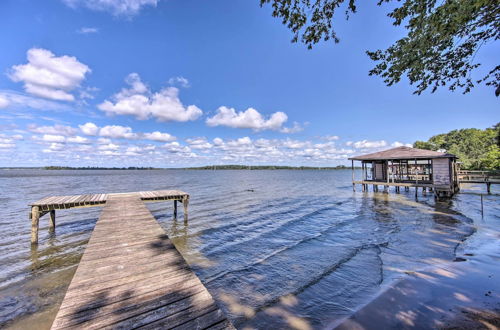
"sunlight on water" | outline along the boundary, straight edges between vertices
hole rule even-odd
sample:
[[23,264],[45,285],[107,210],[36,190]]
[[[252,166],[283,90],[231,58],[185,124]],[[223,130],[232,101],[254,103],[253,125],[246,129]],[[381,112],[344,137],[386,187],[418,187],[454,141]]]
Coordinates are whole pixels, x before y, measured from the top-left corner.
[[384,286],[401,277],[432,264],[452,261],[462,244],[473,244],[474,233],[484,222],[499,223],[498,195],[484,196],[484,213],[481,217],[477,187],[466,187],[470,193],[460,194],[450,201],[436,202],[430,193],[415,200],[414,191],[388,194],[352,191],[350,171],[94,171],[0,170],[1,224],[0,243],[0,324],[23,327],[36,323],[48,329],[63,297],[99,215],[100,208],[75,209],[57,212],[56,233],[49,233],[46,216],[41,219],[40,244],[35,250],[30,247],[30,223],[28,219],[28,204],[45,196],[166,189],[181,189],[191,194],[189,221],[172,220],[172,203],[149,203],[149,208],[194,270],[238,328],[319,328],[350,314],[373,297]]

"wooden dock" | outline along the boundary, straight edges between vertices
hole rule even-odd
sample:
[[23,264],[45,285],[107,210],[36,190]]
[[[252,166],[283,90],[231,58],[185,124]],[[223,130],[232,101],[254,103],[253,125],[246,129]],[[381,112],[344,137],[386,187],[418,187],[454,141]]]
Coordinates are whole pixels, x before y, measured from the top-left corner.
[[145,205],[143,201],[174,200],[183,200],[187,209],[188,194],[177,191],[161,191],[118,194],[109,194],[82,198],[72,197],[47,198],[32,205],[38,208],[38,212],[49,212],[55,208],[82,207],[98,205],[105,205],[103,209],[57,315],[51,329],[66,329],[77,328],[94,329],[98,328],[131,329],[139,327],[149,329],[234,329],[207,290],[190,268]]
[[[114,194],[91,194],[67,196],[52,196],[44,198],[31,204],[31,210],[29,214],[32,223],[31,242],[35,245],[38,241],[39,218],[46,214],[49,214],[49,229],[53,230],[56,226],[55,215],[55,211],[64,209],[90,207],[104,206],[109,198],[116,196],[129,195],[132,193],[116,193]],[[177,218],[177,201],[183,202],[184,208],[184,216],[187,217],[188,212],[189,196],[187,193],[177,190],[161,190],[157,191],[144,191],[133,193],[137,195],[141,200],[149,202],[158,202],[170,200],[174,200],[174,217]]]

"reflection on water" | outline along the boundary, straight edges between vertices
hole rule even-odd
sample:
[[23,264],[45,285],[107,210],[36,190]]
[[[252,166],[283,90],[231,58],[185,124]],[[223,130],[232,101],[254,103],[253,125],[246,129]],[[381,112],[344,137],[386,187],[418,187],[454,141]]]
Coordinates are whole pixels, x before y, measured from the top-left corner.
[[23,328],[33,324],[48,328],[63,297],[99,215],[99,207],[58,211],[56,232],[49,232],[47,217],[42,217],[40,225],[40,245],[32,249],[30,243],[30,224],[28,220],[28,203],[48,195],[171,189],[180,189],[191,193],[189,220],[172,218],[173,203],[151,203],[147,205],[174,243],[238,328],[318,328],[351,313],[379,291],[381,287],[424,266],[454,260],[457,248],[484,222],[499,223],[498,195],[485,196],[484,201],[485,216],[481,218],[478,194],[461,194],[450,201],[435,202],[430,193],[415,202],[414,191],[395,193],[352,192],[350,171],[183,171],[179,170],[137,171],[74,171],[0,170],[1,227],[0,238],[0,324]]

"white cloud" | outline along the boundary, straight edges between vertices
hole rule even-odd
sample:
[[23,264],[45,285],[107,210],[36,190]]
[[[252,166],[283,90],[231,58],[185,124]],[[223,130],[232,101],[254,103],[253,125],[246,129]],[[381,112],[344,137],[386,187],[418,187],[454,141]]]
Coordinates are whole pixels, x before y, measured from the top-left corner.
[[249,128],[256,131],[269,130],[280,130],[288,118],[286,114],[282,112],[276,112],[271,115],[269,119],[266,120],[258,111],[252,108],[249,108],[245,111],[238,112],[233,108],[222,106],[217,109],[217,113],[212,117],[206,120],[207,125],[212,126],[226,126],[236,128]]
[[413,147],[413,145],[412,144],[408,144],[407,142],[407,144],[397,141],[395,142],[394,142],[390,145],[393,147],[399,147],[404,146],[409,147]]
[[171,153],[191,153],[191,149],[189,147],[180,145],[180,143],[178,142],[170,142],[172,143],[167,143],[162,146]]
[[79,127],[83,134],[87,135],[94,136],[98,134],[99,130],[98,126],[93,123],[89,122],[87,122],[87,123],[83,125],[79,125]]
[[6,100],[8,103],[9,108],[28,108],[44,110],[52,110],[50,111],[59,110],[67,110],[70,108],[63,104],[56,102],[46,100],[41,98],[30,96],[25,95],[21,93],[9,90],[0,90],[0,98]]
[[50,153],[60,151],[64,149],[64,144],[60,143],[51,143],[49,147],[46,149],[41,150],[45,153]]
[[74,101],[75,97],[70,92],[77,88],[84,79],[86,74],[91,71],[88,66],[78,61],[75,57],[67,56],[56,57],[53,53],[48,50],[39,48],[33,48],[27,51],[28,64],[13,66],[9,76],[14,82],[23,82],[26,92],[42,97],[56,100],[69,101]]
[[98,138],[97,141],[98,144],[107,144],[111,143],[111,139],[105,138]]
[[0,149],[10,149],[15,147],[16,145],[16,141],[19,140],[23,140],[23,136],[18,134],[9,136],[4,134],[0,134]]
[[203,150],[212,148],[213,145],[207,141],[207,139],[203,137],[204,138],[198,138],[186,139],[186,141],[192,149]]
[[335,135],[326,135],[328,136],[324,136],[324,139],[328,141],[335,141],[340,139],[340,137]]
[[186,88],[190,87],[190,83],[189,83],[188,79],[181,76],[177,77],[174,77],[169,79],[168,82],[170,85],[179,85],[182,87]]
[[47,126],[39,126],[35,124],[30,124],[27,126],[27,130],[34,133],[44,134],[59,135],[67,136],[71,136],[75,135],[77,131],[75,128],[68,126],[61,125]]
[[108,144],[100,145],[98,148],[98,150],[104,151],[107,150],[115,151],[119,149],[120,148],[119,145],[114,144],[110,143]]
[[77,33],[82,34],[91,34],[98,33],[99,29],[94,27],[83,27],[79,29],[78,28]]
[[105,112],[109,115],[134,115],[137,119],[144,120],[150,118],[155,118],[160,121],[176,121],[183,122],[197,119],[202,115],[202,111],[195,105],[184,106],[178,97],[179,93],[179,89],[172,87],[166,87],[156,93],[152,93],[146,85],[141,80],[137,73],[132,73],[124,80],[131,88],[124,88],[118,93],[113,96],[111,101],[107,100],[97,106],[99,109]]
[[345,144],[348,146],[352,146],[357,149],[364,149],[379,148],[387,146],[387,142],[385,140],[373,141],[365,140],[361,140],[363,141],[352,142],[354,141],[349,141]]
[[44,134],[41,139],[42,141],[47,142],[53,142],[62,143],[66,141],[66,139],[64,136],[60,135]]
[[147,6],[151,6],[155,7],[160,0],[62,0],[68,7],[75,8],[81,6],[92,10],[99,11],[105,11],[110,13],[116,16],[131,16],[135,15],[139,13],[143,7]]
[[85,144],[90,143],[90,140],[84,137],[79,136],[75,136],[73,137],[69,137],[67,140],[67,142],[72,143]]
[[138,135],[137,134],[132,132],[132,128],[116,125],[109,125],[103,127],[99,129],[99,135],[103,137],[117,138],[134,139],[138,137]]
[[1,94],[0,95],[0,109],[5,108],[10,104],[10,103],[6,96],[5,96]]
[[280,132],[284,133],[288,133],[291,134],[300,132],[304,130],[304,128],[299,124],[300,123],[294,122],[292,127],[284,127],[280,129]]
[[143,134],[143,138],[149,140],[163,142],[167,142],[176,140],[177,139],[173,136],[167,133],[164,133],[157,131],[150,133],[145,133]]

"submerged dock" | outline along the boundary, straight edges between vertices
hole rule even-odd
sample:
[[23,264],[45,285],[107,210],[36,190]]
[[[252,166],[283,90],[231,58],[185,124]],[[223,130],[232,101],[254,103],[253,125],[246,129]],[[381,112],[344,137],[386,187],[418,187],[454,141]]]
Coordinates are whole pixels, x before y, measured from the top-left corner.
[[104,206],[99,218],[52,326],[53,329],[83,328],[87,329],[104,328],[117,328],[130,329],[139,327],[153,329],[233,329],[232,325],[217,305],[206,288],[192,271],[146,206],[143,201],[174,200],[174,204],[179,200],[183,200],[186,214],[189,195],[179,191],[159,191],[151,192],[97,195],[83,195],[92,197],[44,199],[47,204],[39,202],[33,204],[32,219],[56,209],[73,207]]

